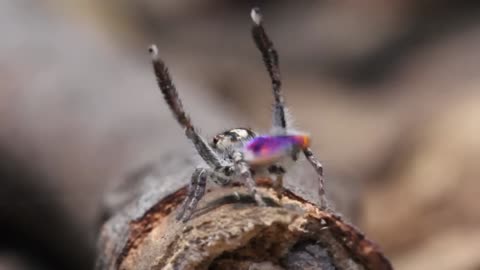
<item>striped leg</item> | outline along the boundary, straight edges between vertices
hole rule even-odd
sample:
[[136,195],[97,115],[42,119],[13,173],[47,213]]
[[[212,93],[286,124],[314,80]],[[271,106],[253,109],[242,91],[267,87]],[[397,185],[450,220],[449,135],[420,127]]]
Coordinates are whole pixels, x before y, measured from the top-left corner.
[[196,149],[199,154],[211,168],[223,167],[226,163],[223,159],[216,154],[204,139],[197,132],[190,119],[184,110],[181,100],[171,78],[167,68],[163,61],[159,58],[157,46],[152,45],[148,48],[151,55],[153,67],[159,88],[163,94],[165,100],[177,121],[185,130],[186,135],[193,143]]
[[207,168],[197,168],[194,172],[191,177],[191,182],[189,187],[189,191],[183,203],[177,216],[177,220],[181,220],[184,222],[188,221],[193,213],[197,207],[198,203],[204,195],[206,190],[206,185],[207,181],[211,181],[218,185],[225,186],[231,183],[232,178],[225,175],[225,171],[230,171],[231,166],[224,167],[218,168],[219,171],[212,170]]
[[[251,16],[254,23],[252,30],[252,35],[256,45],[262,55],[266,67],[272,82],[272,85],[274,97],[274,106],[273,127],[274,133],[286,133],[287,127],[284,99],[281,90],[281,82],[279,66],[279,59],[278,54],[273,45],[273,43],[268,36],[262,24],[263,20],[262,15],[257,7],[251,10]],[[310,148],[306,148],[303,152],[310,163],[314,168],[319,176],[319,184],[320,186],[319,191],[323,206],[325,201],[325,191],[323,173],[323,168],[320,162],[315,157]]]
[[285,109],[284,100],[281,91],[281,79],[279,67],[279,61],[278,54],[266,32],[262,23],[262,17],[259,8],[253,8],[251,12],[251,17],[254,24],[252,28],[252,34],[254,41],[262,56],[266,68],[270,77],[272,85],[274,97],[273,127],[273,130],[278,133],[286,133],[287,124],[285,114]]
[[309,162],[314,168],[319,178],[319,192],[321,203],[321,207],[327,208],[327,203],[325,193],[325,189],[323,171],[323,166],[315,156],[310,148],[307,148],[303,150],[305,156]]
[[265,206],[265,203],[258,192],[256,188],[256,183],[251,174],[249,165],[245,162],[243,158],[243,154],[239,152],[235,152],[233,155],[234,162],[235,166],[236,174],[240,176],[242,180],[245,184],[247,188],[250,193],[254,198],[258,205],[263,206]]
[[[204,177],[206,169],[202,168],[196,168],[191,177],[191,180],[188,193],[176,217],[178,221],[179,220],[185,221],[189,219],[194,209],[195,209],[199,199],[203,196],[201,188],[200,181],[200,177]],[[197,197],[200,195],[200,198]]]

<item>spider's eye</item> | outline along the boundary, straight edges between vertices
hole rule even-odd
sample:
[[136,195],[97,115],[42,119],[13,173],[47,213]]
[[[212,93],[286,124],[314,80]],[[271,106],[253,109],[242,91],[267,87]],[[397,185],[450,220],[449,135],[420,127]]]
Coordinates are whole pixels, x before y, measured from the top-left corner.
[[244,128],[237,128],[235,129],[230,130],[226,132],[225,131],[226,136],[229,136],[230,140],[234,142],[241,140],[247,140],[250,138],[254,137],[255,135],[251,130]]

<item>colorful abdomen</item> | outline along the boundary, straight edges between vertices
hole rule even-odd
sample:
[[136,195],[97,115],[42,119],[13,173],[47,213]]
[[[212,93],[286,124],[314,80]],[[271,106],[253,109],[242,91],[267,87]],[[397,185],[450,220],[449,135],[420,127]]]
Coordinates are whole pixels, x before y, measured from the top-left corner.
[[266,164],[271,163],[285,156],[287,156],[298,150],[304,149],[309,146],[309,142],[310,140],[308,135],[280,135],[278,136],[259,136],[254,138],[247,143],[244,148],[244,153],[246,161],[252,164],[257,165]]

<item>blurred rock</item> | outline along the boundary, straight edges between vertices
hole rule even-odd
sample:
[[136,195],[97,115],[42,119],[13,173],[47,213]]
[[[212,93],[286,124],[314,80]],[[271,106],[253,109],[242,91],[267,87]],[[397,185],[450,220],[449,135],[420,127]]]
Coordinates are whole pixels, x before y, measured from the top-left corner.
[[[21,253],[36,253],[42,263],[54,269],[88,269],[93,263],[95,239],[103,194],[108,187],[150,164],[154,164],[161,153],[180,151],[192,153],[190,145],[165,107],[155,82],[145,44],[137,53],[125,54],[107,35],[90,25],[64,16],[61,10],[35,2],[21,0],[0,2],[0,32],[9,34],[0,44],[1,95],[0,102],[0,176],[2,183],[0,209],[1,228],[8,232],[8,241],[1,244],[12,245]],[[171,67],[186,105],[205,134],[212,134],[211,130],[221,130],[229,120],[228,110],[207,93],[199,83],[194,84],[181,79],[182,70],[172,63]],[[223,115],[214,114],[216,110],[225,111]],[[165,52],[165,58],[173,59]]]
[[[480,187],[478,180],[480,169],[477,165],[480,158],[480,144],[478,119],[480,114],[480,95],[473,94],[460,97],[445,106],[436,118],[417,126],[416,132],[403,140],[409,141],[397,154],[396,159],[392,162],[389,172],[384,182],[371,185],[365,194],[366,212],[365,220],[367,229],[378,236],[377,240],[392,254],[399,254],[398,265],[410,265],[399,269],[473,269],[480,266],[479,260],[472,261],[473,255],[469,256],[468,252],[477,253],[476,241],[465,236],[478,234],[480,219],[477,191]],[[431,260],[430,253],[443,254],[448,260]],[[413,268],[414,263],[407,260],[420,260],[419,265]],[[470,265],[475,268],[464,267]]]
[[10,251],[11,252],[0,252],[0,270],[40,270],[44,269],[30,260],[30,259],[23,256],[19,256],[19,255],[15,253]]

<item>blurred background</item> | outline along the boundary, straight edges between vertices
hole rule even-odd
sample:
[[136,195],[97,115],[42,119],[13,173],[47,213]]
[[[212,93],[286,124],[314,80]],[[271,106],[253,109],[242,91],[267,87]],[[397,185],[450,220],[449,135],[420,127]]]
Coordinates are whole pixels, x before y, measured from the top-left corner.
[[480,183],[480,94],[480,4],[476,1],[407,1],[403,0],[331,1],[131,0],[5,0],[0,2],[0,250],[0,270],[41,269],[91,269],[94,260],[95,237],[101,217],[100,206],[104,201],[103,193],[120,181],[156,165],[161,154],[192,151],[166,109],[156,87],[146,48],[152,42],[157,43],[162,56],[168,64],[187,108],[203,133],[210,136],[229,127],[246,125],[267,132],[270,125],[272,99],[268,77],[250,35],[250,7],[261,6],[266,27],[279,52],[286,99],[297,128],[312,133],[313,147],[326,169],[328,194],[337,209],[383,247],[397,269],[480,269],[480,204],[478,198]]

